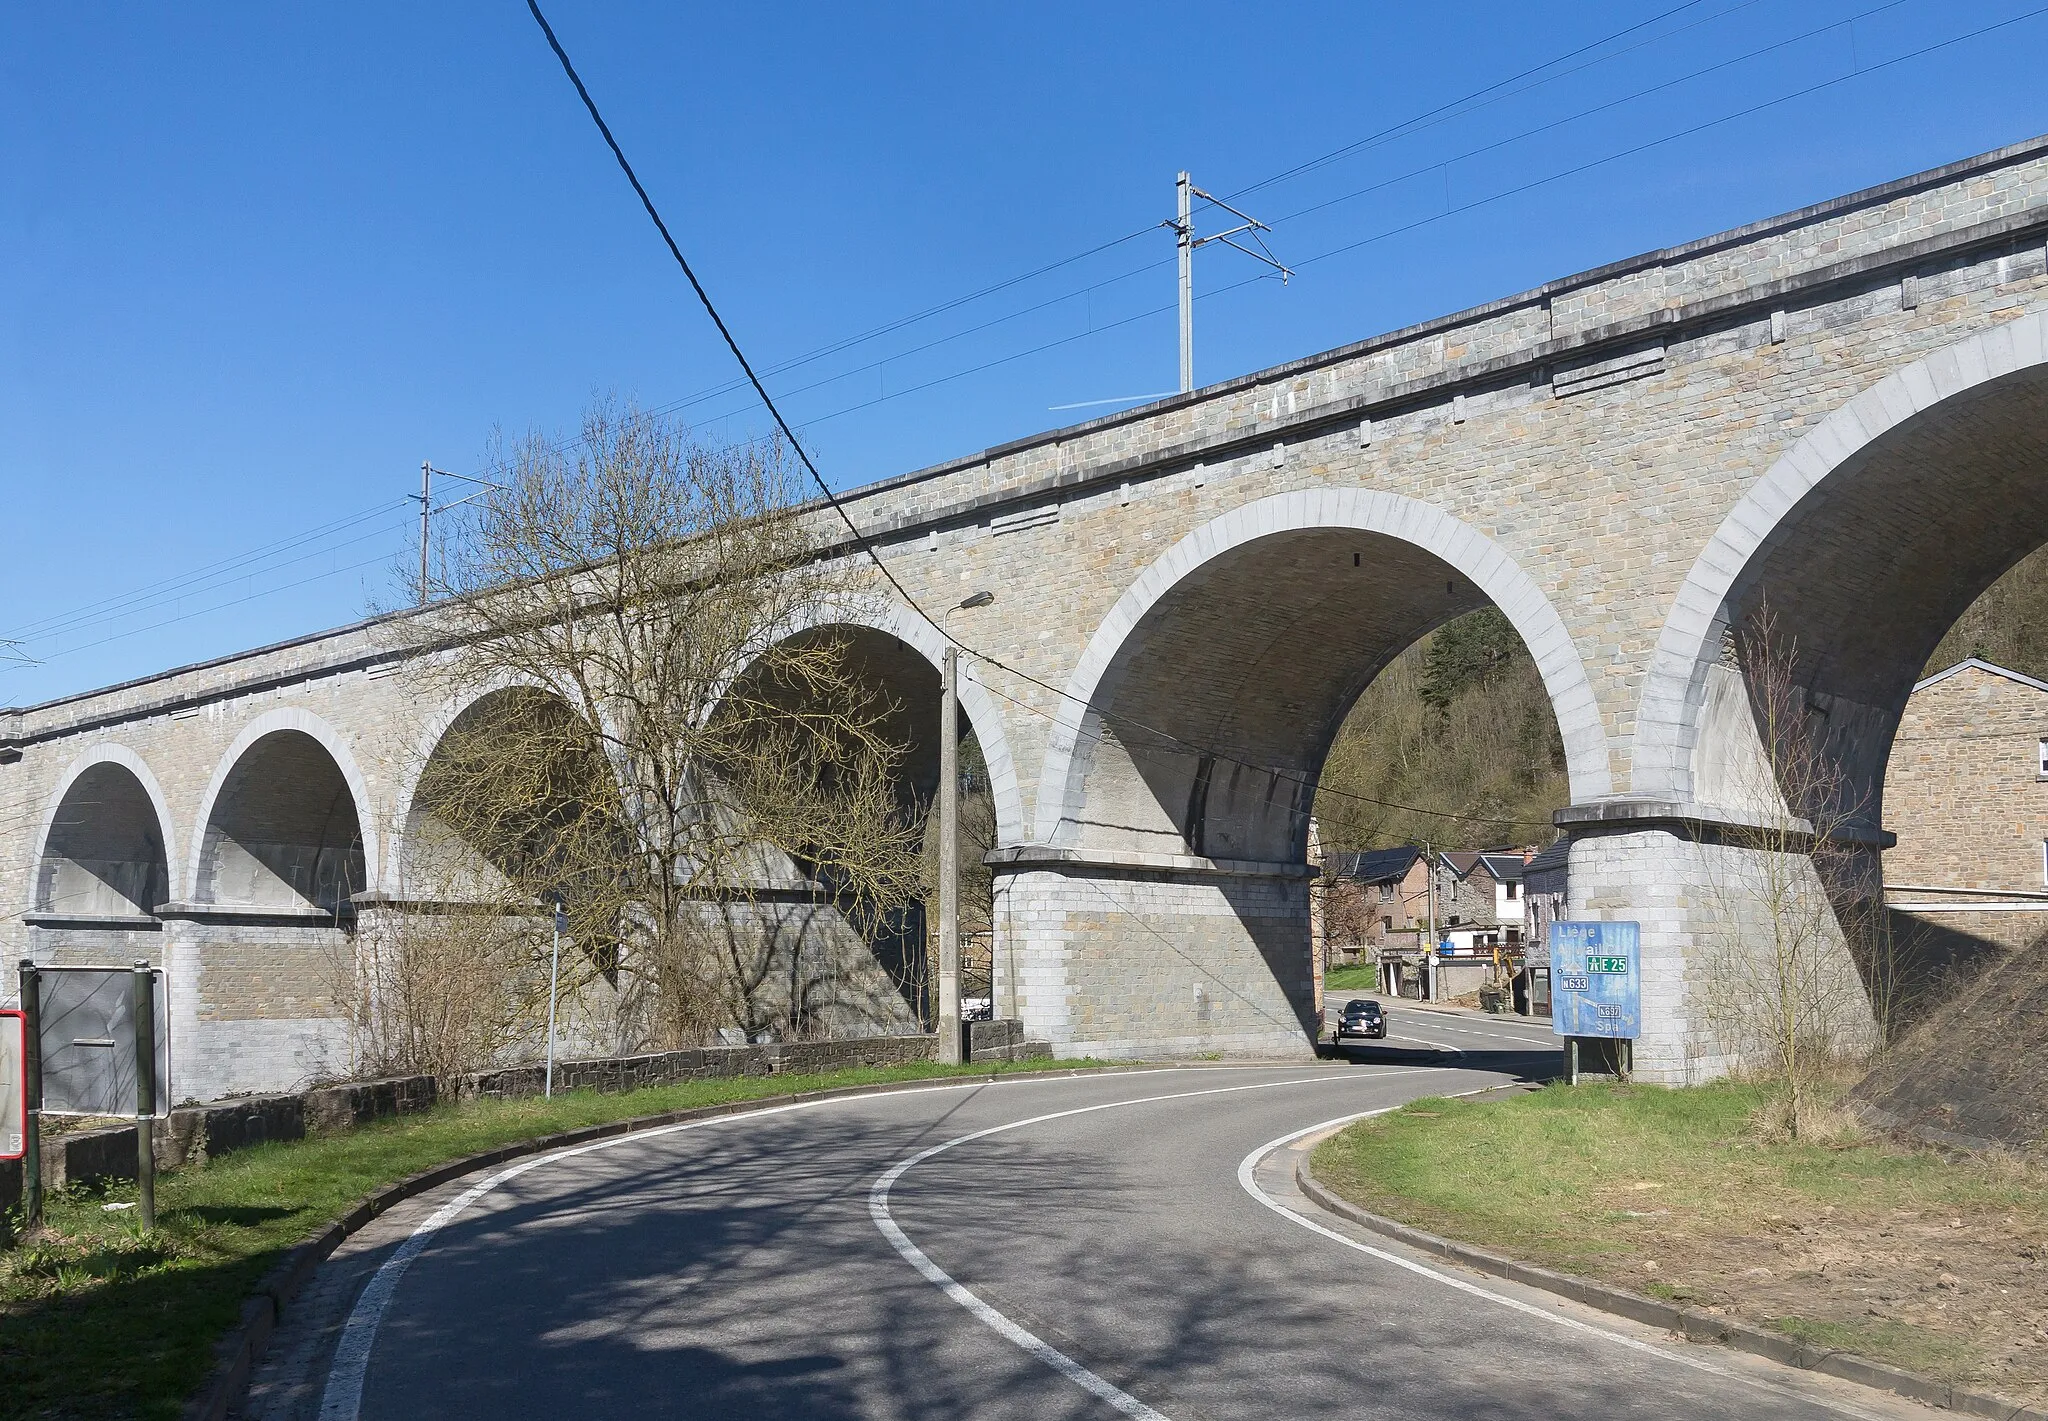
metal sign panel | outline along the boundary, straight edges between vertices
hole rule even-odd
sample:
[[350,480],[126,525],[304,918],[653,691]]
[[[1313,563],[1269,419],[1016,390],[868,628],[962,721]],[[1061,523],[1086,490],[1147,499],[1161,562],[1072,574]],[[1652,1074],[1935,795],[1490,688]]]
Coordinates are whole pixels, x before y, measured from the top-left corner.
[[1590,922],[1554,921],[1549,927],[1553,1032],[1559,1036],[1634,1039],[1640,1034],[1640,988],[1639,925],[1635,922]]
[[25,1014],[17,1010],[0,1010],[0,1160],[20,1159],[25,1154],[25,1136],[27,1090],[25,1049],[26,1041]]
[[[133,1001],[134,973],[131,968],[86,968],[40,967],[39,1028],[44,1114],[134,1117],[138,1108]],[[170,1075],[167,997],[161,971],[155,971],[156,1115],[168,1115],[170,1107]]]

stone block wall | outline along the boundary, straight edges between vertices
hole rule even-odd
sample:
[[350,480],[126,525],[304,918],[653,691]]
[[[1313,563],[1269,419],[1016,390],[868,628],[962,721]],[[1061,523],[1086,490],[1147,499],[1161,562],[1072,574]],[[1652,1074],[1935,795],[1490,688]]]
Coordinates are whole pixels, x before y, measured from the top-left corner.
[[1015,953],[1021,985],[1019,1011],[1028,1036],[1049,1041],[1059,1054],[1121,1057],[1222,1055],[1307,1057],[1317,1036],[1306,879],[1207,875],[1182,882],[1158,874],[1077,869],[1014,875],[998,918],[998,951]]

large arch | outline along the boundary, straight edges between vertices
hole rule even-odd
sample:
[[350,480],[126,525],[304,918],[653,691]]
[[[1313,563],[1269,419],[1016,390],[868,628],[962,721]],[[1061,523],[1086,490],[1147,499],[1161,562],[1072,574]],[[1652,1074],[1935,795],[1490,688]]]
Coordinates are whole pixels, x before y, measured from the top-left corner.
[[1727,797],[1728,763],[1752,736],[1732,668],[1717,676],[1733,633],[1764,606],[1796,649],[1797,673],[1850,775],[1864,781],[1866,828],[1879,828],[1881,777],[1904,700],[1941,636],[1981,592],[2048,535],[2048,313],[2036,313],[1974,335],[1897,370],[1828,415],[1779,458],[1724,518],[1674,598],[1640,693],[1631,782],[1634,793],[1714,806]]
[[109,743],[94,747],[73,761],[53,792],[37,838],[37,872],[32,905],[38,914],[91,918],[150,916],[170,897],[169,866],[175,855],[172,820],[160,786],[142,757],[124,745]]
[[1140,576],[1105,617],[1070,677],[1050,740],[1037,806],[1036,839],[1044,845],[1299,863],[1304,850],[1306,804],[1330,741],[1356,697],[1393,656],[1436,625],[1491,602],[1511,621],[1535,659],[1560,726],[1573,798],[1601,797],[1611,790],[1606,734],[1577,647],[1541,590],[1492,539],[1427,503],[1374,489],[1338,488],[1277,494],[1234,509],[1183,538]]
[[[812,606],[804,617],[776,629],[775,639],[816,632],[836,626],[886,637],[919,657],[924,669],[917,678],[936,706],[938,678],[948,640],[932,622],[893,602],[872,598],[837,598]],[[979,743],[989,774],[999,844],[1020,843],[1028,831],[1022,791],[1009,743],[1005,718],[970,655],[959,658],[957,688],[962,712]],[[937,775],[935,757],[930,775]],[[961,635],[971,641],[963,625]]]
[[394,899],[417,897],[422,886],[413,882],[409,870],[416,868],[416,842],[423,830],[430,833],[431,812],[421,801],[421,786],[438,753],[461,721],[509,694],[527,694],[559,704],[571,714],[576,714],[559,695],[536,678],[504,675],[446,696],[425,721],[412,748],[401,763],[393,794],[391,818],[386,826],[384,888]]
[[376,823],[366,783],[344,739],[317,715],[295,708],[270,711],[248,724],[220,760],[201,802],[186,864],[187,897],[195,904],[341,912],[350,896],[377,884],[380,860]]

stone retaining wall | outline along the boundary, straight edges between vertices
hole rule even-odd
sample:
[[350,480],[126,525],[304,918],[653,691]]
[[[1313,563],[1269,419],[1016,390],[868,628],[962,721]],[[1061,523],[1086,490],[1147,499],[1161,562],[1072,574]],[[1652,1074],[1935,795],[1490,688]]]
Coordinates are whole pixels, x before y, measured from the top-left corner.
[[[337,1132],[378,1119],[429,1109],[446,1095],[434,1076],[418,1075],[346,1083],[301,1092],[246,1097],[176,1110],[156,1127],[155,1152],[160,1169],[195,1164],[261,1143]],[[556,1063],[555,1082],[560,1090],[589,1089],[612,1093],[695,1080],[808,1073],[928,1062],[936,1059],[936,1036],[918,1035],[723,1047]],[[42,1142],[42,1178],[46,1192],[77,1184],[136,1178],[137,1160],[134,1125],[47,1135]],[[457,1099],[534,1097],[543,1093],[544,1066],[530,1064],[461,1077],[452,1092]],[[1021,1022],[972,1022],[969,1038],[974,1061],[1050,1058],[1046,1043],[1024,1041]],[[22,1164],[0,1161],[0,1211],[20,1206],[23,1190]]]

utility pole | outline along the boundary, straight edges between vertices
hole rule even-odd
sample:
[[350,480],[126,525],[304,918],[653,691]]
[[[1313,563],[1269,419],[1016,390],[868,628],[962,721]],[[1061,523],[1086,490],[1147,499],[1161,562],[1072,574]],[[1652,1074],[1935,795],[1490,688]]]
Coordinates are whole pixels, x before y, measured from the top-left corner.
[[430,462],[423,460],[421,466],[421,493],[417,496],[420,504],[420,560],[418,590],[418,602],[423,606],[427,603],[429,595],[429,549],[431,506],[431,477],[433,472]]
[[153,1141],[156,1097],[155,980],[148,960],[135,960],[132,971],[131,993],[136,1059],[137,1107],[136,1117],[139,1213],[140,1229],[147,1234],[155,1225],[155,1167]]
[[[1194,185],[1188,172],[1182,170],[1177,176],[1177,218],[1161,223],[1176,234],[1178,282],[1180,392],[1187,393],[1194,389],[1192,259],[1195,249],[1212,242],[1221,242],[1279,271],[1284,285],[1293,273],[1271,254],[1258,234],[1272,229]],[[1223,232],[1197,237],[1194,230],[1193,203],[1197,197],[1239,218],[1240,225]],[[1257,251],[1231,239],[1246,233],[1259,247]]]
[[939,1059],[942,1064],[960,1064],[963,1059],[959,988],[958,835],[959,808],[958,785],[958,723],[957,648],[949,643],[944,650],[942,664],[942,699],[940,720],[939,851],[939,926],[938,1005]]
[[1429,940],[1426,946],[1423,965],[1425,974],[1424,993],[1426,998],[1433,1001],[1435,997],[1436,975],[1436,956],[1438,940],[1437,917],[1437,862],[1435,852],[1431,846],[1425,844],[1425,853],[1428,864],[1429,901],[1428,905],[1429,927]]
[[1192,218],[1193,187],[1189,173],[1183,169],[1177,176],[1178,215],[1175,226],[1178,268],[1179,389],[1183,394],[1194,389],[1192,313],[1192,258],[1194,248]]
[[[463,505],[493,490],[504,491],[506,486],[486,480],[434,468],[429,461],[421,461],[421,493],[412,496],[420,503],[420,556],[418,597],[421,607],[428,603],[430,588],[430,563],[429,559],[431,516]],[[437,508],[433,507],[431,479],[436,475],[481,486],[476,492]]]

